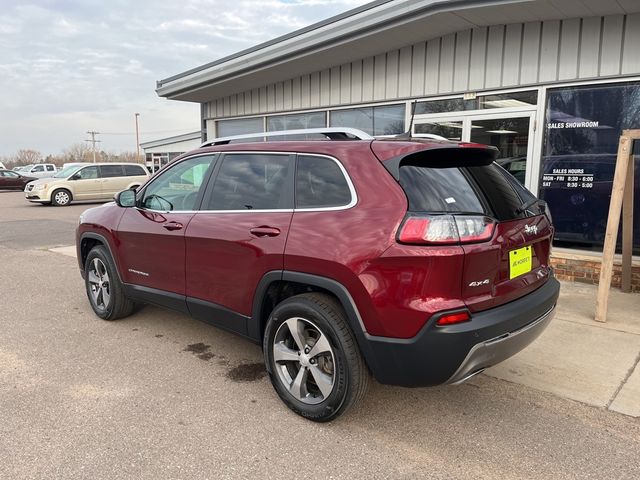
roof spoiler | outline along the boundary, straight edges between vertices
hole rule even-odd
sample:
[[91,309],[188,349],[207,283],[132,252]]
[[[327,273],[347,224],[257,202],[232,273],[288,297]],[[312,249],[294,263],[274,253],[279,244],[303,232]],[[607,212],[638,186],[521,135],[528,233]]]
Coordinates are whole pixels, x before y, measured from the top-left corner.
[[422,166],[432,168],[443,168],[462,167],[485,166],[489,165],[495,161],[499,152],[497,148],[493,146],[486,146],[475,144],[452,144],[412,152],[394,157],[388,160],[381,162],[397,181],[399,177],[400,167],[407,165]]

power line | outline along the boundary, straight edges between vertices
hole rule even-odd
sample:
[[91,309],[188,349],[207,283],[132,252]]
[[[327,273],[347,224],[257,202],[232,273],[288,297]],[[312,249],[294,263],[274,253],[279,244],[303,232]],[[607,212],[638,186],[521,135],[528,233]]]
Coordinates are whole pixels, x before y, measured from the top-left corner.
[[91,135],[91,140],[87,139],[84,141],[89,142],[92,144],[93,163],[97,162],[96,161],[96,143],[100,143],[101,141],[100,140],[96,140],[96,135],[100,134],[100,132],[94,131],[87,131],[86,133],[90,135]]

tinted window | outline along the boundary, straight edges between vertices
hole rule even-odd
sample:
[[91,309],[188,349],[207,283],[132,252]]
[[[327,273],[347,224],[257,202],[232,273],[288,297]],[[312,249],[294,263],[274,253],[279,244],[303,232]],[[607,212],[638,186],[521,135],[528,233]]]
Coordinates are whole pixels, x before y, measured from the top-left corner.
[[124,165],[125,176],[135,176],[146,175],[144,168],[140,166],[136,165]]
[[413,165],[401,166],[399,180],[409,200],[409,210],[415,212],[463,212],[486,213],[482,203],[468,179],[459,168],[430,168]]
[[[508,174],[500,167],[493,163],[492,165],[479,167],[469,167],[466,169],[477,184],[484,197],[495,217],[501,221],[524,217],[527,214],[517,210],[524,204],[523,198],[519,195],[511,181],[507,179]],[[526,192],[525,188],[521,188],[522,192]]]
[[186,211],[195,210],[199,192],[207,176],[208,170],[212,168],[214,156],[198,156],[182,161],[161,173],[144,191],[142,202],[142,206],[147,209],[163,211]]
[[55,167],[52,165],[47,165],[47,170],[50,171],[55,171]]
[[123,176],[123,170],[122,166],[118,165],[104,165],[100,166],[100,170],[102,178],[117,177]]
[[207,209],[212,210],[244,210],[289,208],[286,185],[290,166],[290,155],[252,154],[234,154],[225,156],[214,185]]
[[296,173],[296,208],[314,208],[343,206],[349,204],[351,200],[351,195],[348,184],[341,170],[335,161],[325,157],[309,156],[299,156]]
[[468,167],[434,168],[412,165],[400,166],[400,183],[408,197],[410,211],[429,212],[445,212],[454,213],[463,212],[488,214],[501,221],[524,217],[528,214],[517,210],[525,203],[534,198],[532,194],[518,184],[517,180],[496,164],[492,164],[488,166]]
[[91,167],[86,167],[81,169],[75,174],[80,180],[93,179],[99,178],[98,175],[98,167],[96,166],[89,166]]

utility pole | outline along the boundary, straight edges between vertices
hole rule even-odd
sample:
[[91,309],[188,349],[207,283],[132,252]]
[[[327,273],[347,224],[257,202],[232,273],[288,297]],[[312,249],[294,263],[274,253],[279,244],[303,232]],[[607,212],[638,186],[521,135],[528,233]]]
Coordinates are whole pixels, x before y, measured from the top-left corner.
[[94,138],[101,132],[93,131],[87,131],[86,133],[90,135],[91,135],[91,140],[86,140],[84,141],[92,143],[92,147],[93,163],[96,163],[96,148],[95,150],[96,143],[100,143],[101,141]]
[[140,157],[139,144],[140,146],[139,137],[139,129],[138,120],[140,115],[141,114],[137,113],[134,114],[135,118],[136,138],[136,159],[139,163],[140,161]]

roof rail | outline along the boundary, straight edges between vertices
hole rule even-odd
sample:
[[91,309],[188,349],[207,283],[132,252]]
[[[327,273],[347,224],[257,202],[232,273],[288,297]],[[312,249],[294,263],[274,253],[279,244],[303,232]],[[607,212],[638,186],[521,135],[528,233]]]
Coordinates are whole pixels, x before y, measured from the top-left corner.
[[330,140],[373,140],[374,137],[358,129],[334,127],[335,128],[316,128],[265,132],[261,132],[223,137],[208,140],[202,143],[201,147],[220,145],[225,145],[237,140],[262,139],[261,141],[267,141],[267,138],[271,137],[288,136],[316,134],[324,135]]

